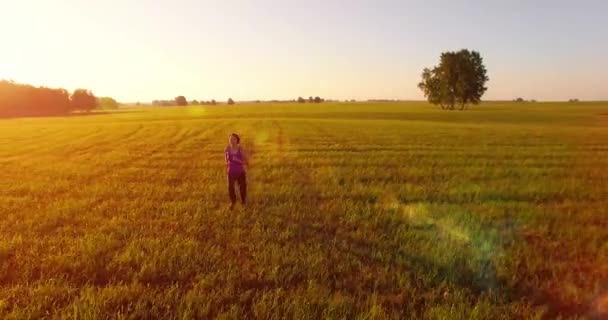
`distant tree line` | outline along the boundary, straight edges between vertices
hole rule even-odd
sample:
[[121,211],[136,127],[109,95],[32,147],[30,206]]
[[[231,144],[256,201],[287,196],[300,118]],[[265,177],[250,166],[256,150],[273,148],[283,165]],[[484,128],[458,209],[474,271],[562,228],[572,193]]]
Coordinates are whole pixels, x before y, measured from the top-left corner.
[[[42,116],[51,116],[64,115],[74,111],[90,111],[98,107],[100,102],[91,91],[84,89],[76,89],[71,95],[66,89],[58,88],[36,87],[29,85],[16,83],[13,81],[0,80],[0,117]],[[110,100],[103,99],[104,104]]]
[[[152,100],[152,106],[159,106],[164,107],[177,106],[200,105],[216,105],[219,103],[215,99],[209,100],[193,100],[189,102],[187,101],[186,97],[182,96],[178,96],[172,100]],[[227,104],[234,104],[234,102],[231,98],[227,100]]]
[[297,102],[300,103],[320,103],[325,102],[325,99],[321,98],[318,96],[314,97],[314,99],[311,95],[308,99],[304,99],[303,97],[298,97]]
[[120,105],[116,100],[110,97],[100,97],[98,98],[97,99],[97,106],[98,108],[103,110],[118,109]]
[[189,104],[184,96],[178,96],[171,100],[156,100],[152,101],[152,105],[155,106],[164,106],[162,107],[171,106],[185,106]]
[[161,107],[170,106],[175,106],[177,105],[175,101],[176,100],[153,100],[152,103],[153,106],[163,106]]
[[371,102],[377,102],[375,103],[382,102],[400,102],[405,100],[395,99],[369,99],[366,101]]
[[522,103],[527,103],[527,102],[531,103],[535,103],[538,102],[534,99],[527,100],[521,97],[519,97],[515,99],[514,98],[513,102]]
[[[154,106],[168,107],[175,106],[200,105],[214,105],[221,104],[214,99],[210,100],[196,100],[196,99],[189,101],[183,96],[179,96],[171,100],[153,100],[151,104]],[[300,97],[298,99],[284,100],[279,100],[275,99],[271,100],[261,100],[239,101],[245,103],[260,103],[264,102],[275,103],[293,103],[297,102],[302,103],[317,103],[330,102],[333,100],[327,100],[318,96],[314,97],[311,96],[307,99]],[[224,104],[231,105],[236,104],[236,100],[229,98]],[[356,100],[352,100],[353,102]]]

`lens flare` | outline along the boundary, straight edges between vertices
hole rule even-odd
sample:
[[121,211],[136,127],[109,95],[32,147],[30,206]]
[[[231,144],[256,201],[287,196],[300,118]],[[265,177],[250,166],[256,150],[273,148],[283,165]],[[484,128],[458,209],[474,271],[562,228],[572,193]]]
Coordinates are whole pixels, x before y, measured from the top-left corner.
[[379,203],[382,209],[396,210],[400,209],[401,205],[399,201],[395,195],[391,193],[388,193],[381,196]]
[[454,224],[448,221],[443,220],[436,223],[439,228],[452,239],[457,241],[464,242],[470,242],[470,237],[468,233],[464,230],[463,229],[453,225]]
[[206,108],[198,106],[189,106],[191,107],[187,107],[187,111],[189,114],[190,115],[194,117],[201,117],[205,115],[207,111]]
[[255,143],[258,144],[264,143],[268,140],[269,136],[268,132],[264,131],[262,131],[257,133],[255,139]]
[[404,215],[412,222],[418,224],[434,224],[435,220],[429,216],[428,211],[428,205],[421,203],[416,203],[412,204],[402,205]]

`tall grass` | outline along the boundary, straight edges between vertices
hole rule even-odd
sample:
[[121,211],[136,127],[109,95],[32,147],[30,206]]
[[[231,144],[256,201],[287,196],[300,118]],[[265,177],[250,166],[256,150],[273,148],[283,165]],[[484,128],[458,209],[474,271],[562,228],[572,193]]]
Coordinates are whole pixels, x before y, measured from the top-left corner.
[[[0,318],[96,319],[293,318],[368,319],[399,318],[424,319],[507,319],[600,318],[608,307],[608,171],[608,120],[604,104],[486,104],[468,112],[441,112],[421,103],[369,104],[275,105],[141,109],[104,115],[60,118],[0,120]],[[252,157],[248,175],[251,201],[249,207],[229,211],[222,150],[231,132],[238,132]]]

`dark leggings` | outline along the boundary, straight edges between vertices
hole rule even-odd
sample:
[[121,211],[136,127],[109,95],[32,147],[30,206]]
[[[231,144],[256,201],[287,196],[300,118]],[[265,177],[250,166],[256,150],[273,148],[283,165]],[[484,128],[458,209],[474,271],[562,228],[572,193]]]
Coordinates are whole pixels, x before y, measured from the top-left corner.
[[235,190],[235,183],[239,183],[240,194],[242,203],[246,203],[247,188],[246,177],[245,173],[240,174],[242,175],[236,176],[232,176],[228,175],[228,186],[229,194],[232,204],[236,203],[237,198]]

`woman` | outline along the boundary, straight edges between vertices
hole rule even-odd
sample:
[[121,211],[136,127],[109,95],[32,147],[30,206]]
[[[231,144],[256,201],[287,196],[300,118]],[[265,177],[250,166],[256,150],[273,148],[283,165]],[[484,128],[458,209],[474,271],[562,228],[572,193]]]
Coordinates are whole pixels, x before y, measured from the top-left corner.
[[240,137],[234,133],[229,136],[229,144],[225,150],[225,159],[227,168],[228,182],[228,187],[231,204],[230,209],[233,209],[237,199],[235,191],[235,183],[239,184],[240,193],[242,204],[246,205],[246,195],[247,191],[246,176],[244,166],[247,162],[247,158],[245,153],[240,146]]

